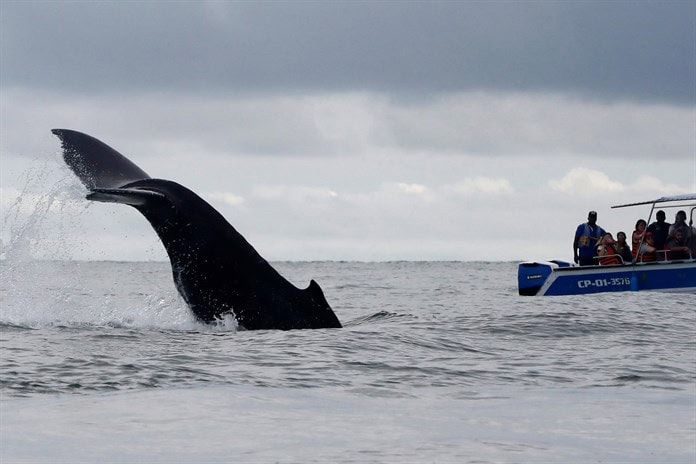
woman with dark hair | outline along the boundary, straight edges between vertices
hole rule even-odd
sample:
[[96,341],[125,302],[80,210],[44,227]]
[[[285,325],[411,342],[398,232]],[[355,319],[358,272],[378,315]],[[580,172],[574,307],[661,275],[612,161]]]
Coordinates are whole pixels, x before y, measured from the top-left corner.
[[677,231],[681,229],[688,242],[688,240],[690,237],[691,228],[686,224],[686,220],[687,216],[685,211],[681,210],[677,212],[675,218],[675,222],[670,226],[668,236],[668,241],[674,239]]
[[635,228],[632,234],[632,248],[631,250],[633,258],[638,257],[640,244],[644,237],[645,231],[647,224],[645,220],[639,219],[636,223]]
[[632,252],[628,245],[626,241],[626,234],[622,231],[617,232],[617,237],[615,247],[617,254],[621,256],[624,264],[631,264],[633,257]]

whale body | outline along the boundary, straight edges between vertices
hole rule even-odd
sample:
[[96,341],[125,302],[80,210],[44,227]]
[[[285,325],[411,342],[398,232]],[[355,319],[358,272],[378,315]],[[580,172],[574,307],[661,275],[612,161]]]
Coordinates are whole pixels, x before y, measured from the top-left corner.
[[93,201],[118,203],[133,206],[147,219],[161,240],[168,254],[176,288],[196,317],[203,322],[212,322],[229,313],[233,313],[240,327],[248,330],[281,329],[340,328],[341,324],[329,305],[319,285],[313,279],[306,289],[299,289],[278,273],[219,212],[191,190],[173,181],[152,178],[130,160],[99,140],[81,132],[64,129],[53,129],[53,133],[61,139],[64,160],[89,191],[86,198]]

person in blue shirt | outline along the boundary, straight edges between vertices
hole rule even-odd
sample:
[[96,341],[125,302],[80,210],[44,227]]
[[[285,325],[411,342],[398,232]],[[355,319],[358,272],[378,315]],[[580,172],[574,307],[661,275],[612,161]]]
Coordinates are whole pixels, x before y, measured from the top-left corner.
[[578,226],[576,230],[573,246],[574,258],[574,262],[582,266],[599,264],[595,258],[597,253],[595,249],[598,242],[605,232],[600,226],[596,224],[597,216],[596,211],[590,211],[588,215],[588,221]]

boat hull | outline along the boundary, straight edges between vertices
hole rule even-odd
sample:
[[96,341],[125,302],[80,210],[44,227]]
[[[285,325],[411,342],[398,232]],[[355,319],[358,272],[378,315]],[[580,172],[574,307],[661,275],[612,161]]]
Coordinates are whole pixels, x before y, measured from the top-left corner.
[[573,266],[568,263],[555,261],[549,262],[531,262],[521,263],[518,268],[518,286],[520,295],[577,295],[610,292],[637,291],[667,291],[685,293],[696,293],[696,260],[643,263],[615,266]]

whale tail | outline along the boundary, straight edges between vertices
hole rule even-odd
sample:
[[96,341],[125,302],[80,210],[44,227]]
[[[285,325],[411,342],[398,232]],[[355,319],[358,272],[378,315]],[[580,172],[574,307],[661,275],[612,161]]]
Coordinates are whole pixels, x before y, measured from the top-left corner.
[[329,305],[319,285],[313,279],[307,289],[301,290],[281,276],[224,218],[220,213],[192,191],[174,182],[162,179],[154,179],[125,157],[99,140],[80,132],[54,128],[53,133],[61,139],[65,162],[89,191],[86,198],[94,201],[125,204],[136,208],[150,223],[162,242],[170,258],[172,272],[177,289],[198,319],[208,323],[229,312],[233,312],[241,328],[254,329],[339,328],[341,324]]
[[63,150],[63,157],[66,163],[88,189],[110,189],[117,188],[138,180],[149,179],[149,175],[140,168],[118,152],[102,142],[86,134],[76,131],[65,129],[53,129],[52,133],[60,138]]

